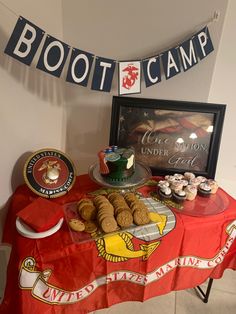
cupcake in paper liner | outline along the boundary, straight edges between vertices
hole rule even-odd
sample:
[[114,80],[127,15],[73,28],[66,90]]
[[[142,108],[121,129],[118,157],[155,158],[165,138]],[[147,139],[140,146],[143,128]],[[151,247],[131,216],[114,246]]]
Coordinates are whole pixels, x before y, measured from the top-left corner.
[[209,197],[211,194],[211,188],[209,184],[205,182],[204,182],[200,184],[198,188],[198,194],[203,197]]
[[191,181],[190,180],[195,178],[195,174],[191,172],[186,172],[184,173],[184,177],[187,181]]
[[219,187],[217,182],[216,181],[212,179],[208,179],[206,182],[211,188],[211,194],[215,194],[217,192],[218,188]]
[[167,200],[171,199],[172,195],[172,193],[171,189],[167,186],[163,186],[159,188],[158,193],[161,200]]
[[170,189],[174,191],[177,190],[182,190],[184,185],[183,186],[183,182],[181,181],[176,181],[172,182],[170,188],[172,188]]
[[185,201],[183,200],[186,200],[186,192],[183,190],[175,190],[172,195],[173,197],[174,202],[179,203],[177,204],[181,204]]
[[186,194],[186,200],[191,201],[195,199],[197,194],[197,187],[193,185],[187,185],[185,189],[184,190]]

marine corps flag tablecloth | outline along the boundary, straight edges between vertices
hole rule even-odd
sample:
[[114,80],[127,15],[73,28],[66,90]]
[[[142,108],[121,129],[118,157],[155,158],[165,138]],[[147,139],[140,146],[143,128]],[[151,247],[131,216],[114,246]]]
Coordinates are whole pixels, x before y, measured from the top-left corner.
[[[236,201],[220,188],[218,192],[225,210],[216,215],[200,217],[194,217],[181,214],[181,210],[170,208],[160,215],[167,217],[162,227],[152,224],[156,230],[150,238],[145,237],[145,233],[124,231],[111,236],[87,242],[77,243],[73,240],[65,220],[59,232],[42,239],[29,239],[19,235],[15,227],[16,213],[34,201],[37,196],[31,192],[27,186],[23,185],[17,189],[12,198],[4,230],[3,242],[11,244],[12,248],[7,275],[7,282],[4,299],[0,307],[0,313],[22,313],[27,314],[48,313],[87,313],[98,309],[105,308],[124,301],[144,301],[152,297],[168,293],[171,291],[191,288],[201,284],[208,278],[220,278],[227,267],[236,270],[236,212]],[[106,191],[91,181],[85,174],[77,178],[75,185],[66,195],[49,201],[64,205],[76,201],[90,193],[106,193]],[[146,199],[153,199],[157,178],[153,178],[138,190]]]

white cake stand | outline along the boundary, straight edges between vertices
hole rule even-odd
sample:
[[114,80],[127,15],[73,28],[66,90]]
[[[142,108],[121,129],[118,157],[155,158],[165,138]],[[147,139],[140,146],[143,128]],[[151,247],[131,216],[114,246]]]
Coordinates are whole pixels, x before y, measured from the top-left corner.
[[91,179],[95,182],[101,185],[109,188],[126,189],[131,189],[138,186],[143,185],[152,175],[150,168],[142,163],[136,162],[135,165],[135,171],[133,175],[129,178],[127,180],[121,181],[112,181],[105,178],[100,174],[99,165],[98,163],[92,164],[89,168],[88,173]]

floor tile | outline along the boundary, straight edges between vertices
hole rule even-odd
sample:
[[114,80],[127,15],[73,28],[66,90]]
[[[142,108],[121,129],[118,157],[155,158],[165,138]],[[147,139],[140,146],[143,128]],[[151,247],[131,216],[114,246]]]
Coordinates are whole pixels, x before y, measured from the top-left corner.
[[180,291],[176,293],[176,314],[200,314],[198,313],[205,314],[232,314],[236,313],[236,298],[235,294],[227,292],[223,292],[215,289],[212,289],[211,293],[210,298],[207,304],[202,302],[196,293],[194,289],[190,289],[192,290]]
[[[222,277],[223,278],[213,280],[213,283],[212,288],[221,291],[234,293],[236,296],[236,271],[235,271],[228,269],[226,269]],[[208,283],[208,281],[201,285],[201,288],[202,286],[204,290]],[[235,312],[236,314],[236,309]]]
[[173,292],[166,295],[155,297],[144,302],[126,302],[119,304],[113,306],[107,309],[96,311],[95,310],[94,314],[124,314],[122,313],[131,314],[159,314],[157,313],[166,314],[174,314],[175,312],[175,292]]

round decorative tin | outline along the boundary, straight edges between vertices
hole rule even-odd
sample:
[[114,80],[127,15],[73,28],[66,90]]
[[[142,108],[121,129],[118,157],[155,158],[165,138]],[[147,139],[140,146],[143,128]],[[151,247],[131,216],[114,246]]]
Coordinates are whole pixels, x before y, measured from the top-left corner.
[[72,187],[75,181],[75,170],[74,166],[72,162],[63,152],[53,149],[42,149],[32,154],[25,163],[23,172],[25,181],[29,188],[35,193],[43,197],[48,198],[55,198],[63,195],[69,191]]

